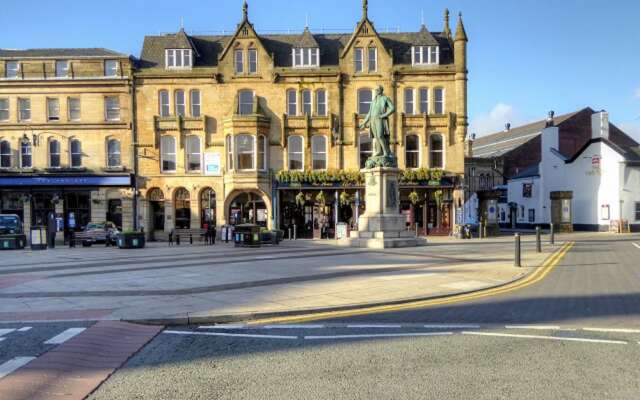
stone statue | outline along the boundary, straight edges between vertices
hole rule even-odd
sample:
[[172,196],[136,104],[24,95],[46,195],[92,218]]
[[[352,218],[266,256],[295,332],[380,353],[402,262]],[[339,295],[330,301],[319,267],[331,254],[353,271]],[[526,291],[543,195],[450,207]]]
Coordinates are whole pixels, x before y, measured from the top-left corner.
[[364,120],[360,125],[359,129],[369,128],[369,134],[373,141],[373,155],[366,161],[365,166],[368,169],[378,167],[397,167],[397,159],[390,149],[390,131],[388,117],[395,112],[395,108],[390,98],[384,95],[384,90],[382,86],[378,86],[375,91],[375,95],[372,101],[369,111]]

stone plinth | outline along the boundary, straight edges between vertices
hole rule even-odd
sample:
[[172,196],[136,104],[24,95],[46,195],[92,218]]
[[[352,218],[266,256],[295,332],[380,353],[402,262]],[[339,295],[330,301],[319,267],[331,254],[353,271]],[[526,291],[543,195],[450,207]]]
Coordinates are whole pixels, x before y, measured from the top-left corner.
[[400,172],[397,168],[379,167],[365,170],[365,189],[366,209],[365,214],[360,217],[358,223],[358,231],[353,231],[349,238],[343,239],[338,243],[345,246],[373,248],[411,247],[426,244],[426,239],[417,237],[413,231],[407,231],[405,225],[405,217],[399,213],[399,176]]

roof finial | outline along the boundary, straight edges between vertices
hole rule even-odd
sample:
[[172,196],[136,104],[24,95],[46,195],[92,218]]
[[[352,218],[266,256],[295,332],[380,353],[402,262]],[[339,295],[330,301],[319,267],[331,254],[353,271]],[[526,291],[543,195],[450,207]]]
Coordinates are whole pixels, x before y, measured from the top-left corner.
[[421,26],[425,26],[425,22],[424,9],[421,9]]
[[444,27],[443,32],[447,38],[451,39],[451,34],[449,16],[449,10],[446,8],[444,12]]
[[363,21],[364,19],[368,19],[368,0],[363,0],[362,5],[362,13],[363,13],[362,17]]
[[458,17],[458,21],[456,31],[456,35],[455,40],[458,41],[468,41],[467,35],[463,24],[462,17],[462,13],[460,12]]
[[305,20],[305,29],[308,29],[309,27],[309,15],[307,12]]
[[181,17],[180,20],[180,30],[184,30],[184,17]]
[[243,18],[244,20],[248,20],[248,4],[246,0],[244,0],[243,7]]

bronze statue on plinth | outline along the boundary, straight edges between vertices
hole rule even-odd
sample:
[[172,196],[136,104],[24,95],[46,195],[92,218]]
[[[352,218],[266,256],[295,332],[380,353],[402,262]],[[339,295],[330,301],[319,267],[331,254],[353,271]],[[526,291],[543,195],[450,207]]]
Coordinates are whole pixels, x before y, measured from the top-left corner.
[[365,118],[358,128],[362,129],[369,128],[369,134],[373,141],[373,155],[365,162],[365,167],[369,169],[377,167],[388,167],[397,168],[397,158],[392,152],[390,146],[390,131],[388,118],[395,112],[395,106],[389,97],[384,94],[384,90],[382,86],[378,86],[375,91],[375,95],[370,106],[370,109]]

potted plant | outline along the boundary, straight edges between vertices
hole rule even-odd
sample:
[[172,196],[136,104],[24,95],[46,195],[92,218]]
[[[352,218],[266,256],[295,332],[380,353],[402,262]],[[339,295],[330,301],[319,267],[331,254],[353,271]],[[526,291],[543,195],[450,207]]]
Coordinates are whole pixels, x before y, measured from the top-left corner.
[[339,197],[340,205],[345,206],[349,205],[351,201],[351,197],[346,191],[342,191],[342,192]]
[[409,199],[412,204],[415,205],[419,202],[419,197],[418,193],[414,190],[408,196]]
[[301,192],[300,192],[296,195],[295,199],[296,205],[299,207],[303,207],[306,201],[306,199],[303,193]]
[[146,243],[145,233],[138,231],[129,230],[123,232],[118,235],[117,242],[118,248],[123,249],[135,249],[144,248]]

